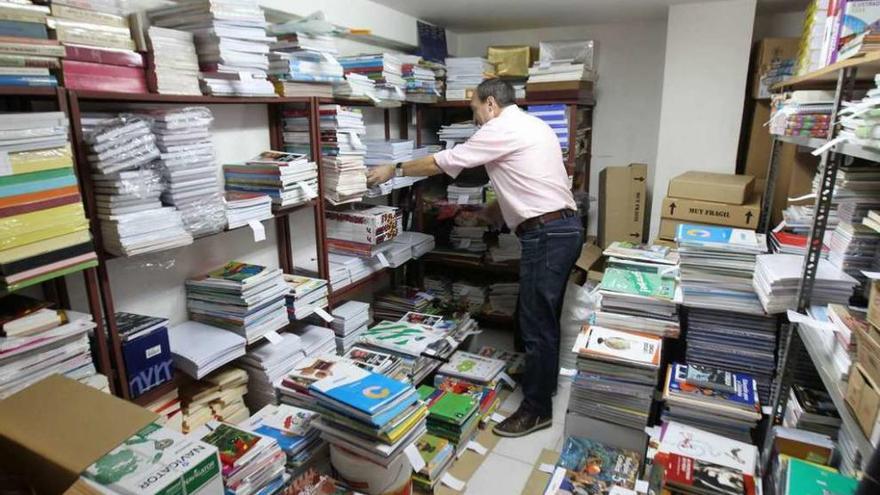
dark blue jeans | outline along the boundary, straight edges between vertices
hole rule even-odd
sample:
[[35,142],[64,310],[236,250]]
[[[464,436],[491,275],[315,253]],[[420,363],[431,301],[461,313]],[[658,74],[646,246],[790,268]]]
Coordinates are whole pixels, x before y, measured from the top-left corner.
[[563,300],[570,273],[581,251],[584,233],[580,217],[576,216],[550,222],[536,229],[523,233],[520,237],[522,252],[520,268],[520,290],[518,304],[518,316],[519,330],[526,356],[522,382],[524,398],[523,404],[533,413],[547,417],[552,415],[552,394],[556,388],[559,370],[560,320]]

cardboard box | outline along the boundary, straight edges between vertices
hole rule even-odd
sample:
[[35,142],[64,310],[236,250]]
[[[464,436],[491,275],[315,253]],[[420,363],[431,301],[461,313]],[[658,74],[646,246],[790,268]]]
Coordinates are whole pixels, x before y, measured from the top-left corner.
[[851,369],[849,376],[849,382],[846,394],[846,401],[852,410],[855,417],[861,428],[867,437],[871,438],[880,412],[880,389],[859,364],[855,364]]
[[[743,169],[743,174],[755,176],[758,181],[766,178],[768,170],[772,140],[769,129],[765,124],[770,120],[771,108],[768,101],[754,101],[752,106],[751,119],[749,126],[745,151],[745,163]],[[756,190],[763,191],[762,187]]]
[[753,51],[752,62],[752,98],[768,98],[768,96],[762,95],[760,83],[760,78],[761,74],[765,73],[773,61],[779,59],[788,59],[797,58],[799,50],[799,38],[766,38],[759,41],[756,45]]
[[11,472],[23,474],[39,493],[60,493],[76,482],[80,474],[97,460],[149,424],[157,420],[159,415],[60,375],[52,375],[0,402],[0,463]]
[[615,241],[628,241],[636,243],[644,242],[646,227],[645,216],[647,164],[630,164],[629,166],[607,167],[599,173],[599,202],[598,231],[599,247],[603,249]]
[[702,223],[749,229],[755,229],[759,220],[761,207],[760,196],[755,193],[752,200],[743,205],[734,205],[697,200],[675,198],[667,196],[663,201],[661,215],[666,218],[695,223]]
[[867,331],[858,331],[857,340],[857,362],[874,382],[880,383],[880,329],[870,324]]
[[880,328],[880,278],[870,278],[870,283],[871,285],[869,295],[867,317],[868,322],[875,327]]
[[689,171],[670,180],[668,188],[668,196],[679,198],[709,201],[739,205],[743,204],[751,198],[755,179],[753,176],[694,171]]
[[537,460],[533,465],[531,473],[521,494],[522,495],[541,495],[543,494],[552,475],[553,474],[541,469],[541,465],[555,466],[559,459],[560,455],[558,452],[547,449],[543,449]]

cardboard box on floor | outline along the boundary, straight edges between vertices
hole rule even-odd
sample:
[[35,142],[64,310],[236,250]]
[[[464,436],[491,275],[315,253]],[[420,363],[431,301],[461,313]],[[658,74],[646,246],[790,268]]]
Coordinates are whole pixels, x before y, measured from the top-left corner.
[[663,199],[661,217],[695,223],[701,223],[748,229],[755,229],[759,220],[761,208],[760,194],[755,193],[750,201],[743,205],[735,205],[699,200],[677,198],[668,196]]
[[644,242],[646,228],[646,196],[647,164],[631,164],[627,166],[619,166],[607,167],[599,172],[599,182],[598,246],[603,249],[615,241],[628,241],[636,243]]
[[549,473],[540,469],[543,464],[554,466],[559,461],[560,453],[549,449],[543,449],[537,460],[533,465],[531,473],[522,492],[522,495],[541,495],[543,494],[552,475],[552,471]]
[[11,472],[23,474],[39,493],[61,493],[76,482],[80,474],[93,463],[150,423],[158,419],[156,414],[130,403],[60,375],[53,375],[0,402],[0,463]]
[[799,50],[799,38],[765,38],[756,43],[752,53],[751,96],[756,99],[761,98],[769,98],[769,94],[761,91],[760,78],[761,74],[765,73],[774,60],[796,58]]
[[752,196],[755,178],[751,176],[697,171],[688,171],[669,180],[667,195],[676,198],[688,199],[740,205],[746,203]]
[[766,179],[769,162],[772,140],[769,129],[765,124],[770,120],[771,110],[769,101],[753,101],[752,114],[747,136],[747,143],[744,143],[744,159],[743,174],[755,176],[756,180]]

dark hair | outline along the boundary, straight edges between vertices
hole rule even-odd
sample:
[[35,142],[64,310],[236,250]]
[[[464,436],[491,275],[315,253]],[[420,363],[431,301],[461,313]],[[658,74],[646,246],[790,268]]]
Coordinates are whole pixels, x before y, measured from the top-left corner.
[[476,95],[481,102],[485,102],[491,95],[500,107],[505,107],[515,103],[515,92],[510,83],[500,79],[488,79],[481,82],[476,89]]

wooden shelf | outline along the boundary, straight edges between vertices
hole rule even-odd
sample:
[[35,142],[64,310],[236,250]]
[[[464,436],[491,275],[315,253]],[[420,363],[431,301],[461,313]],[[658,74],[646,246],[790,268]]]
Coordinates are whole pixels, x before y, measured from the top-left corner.
[[880,51],[854,56],[854,57],[835,63],[813,72],[800,76],[793,77],[774,85],[771,89],[775,91],[828,87],[833,87],[836,83],[838,76],[838,71],[855,66],[860,72],[857,76],[857,82],[873,82],[875,74],[880,71]]
[[430,264],[442,265],[446,267],[479,271],[482,273],[489,273],[519,275],[519,263],[499,264],[493,264],[485,262],[477,264],[456,260],[443,259],[429,252],[418,259]]
[[74,91],[69,91],[81,101],[108,101],[142,103],[213,104],[291,104],[295,103],[308,104],[311,98],[305,97],[292,98],[288,97],[232,97],[196,95],[175,95],[144,93],[129,93],[86,91]]
[[58,87],[30,87],[8,86],[0,86],[0,96],[40,97],[55,97],[58,92]]

